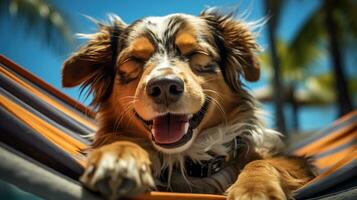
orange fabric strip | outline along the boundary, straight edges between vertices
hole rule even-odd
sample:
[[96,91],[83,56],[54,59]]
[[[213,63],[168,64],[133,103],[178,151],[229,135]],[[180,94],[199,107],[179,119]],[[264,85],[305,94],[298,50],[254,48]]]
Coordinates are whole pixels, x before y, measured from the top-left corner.
[[341,160],[346,157],[349,157],[349,155],[356,151],[357,147],[357,145],[355,145],[350,147],[349,147],[343,150],[327,156],[319,159],[315,162],[316,166],[320,168],[321,169],[331,166],[335,164],[340,160]]
[[95,113],[80,103],[66,95],[57,89],[47,83],[38,77],[28,71],[4,56],[0,54],[0,63],[2,63],[30,81],[31,82],[35,83],[41,87],[42,88],[48,91],[60,99],[67,103],[71,105],[75,108],[87,115],[88,115],[94,118],[95,117]]
[[[348,164],[356,159],[357,159],[357,148],[355,147],[353,151],[350,152],[347,156],[341,157],[339,161],[335,161],[334,165],[329,169],[324,172],[312,180],[303,187],[307,187],[310,184],[318,180],[326,177],[338,170],[344,166]],[[300,190],[302,189],[304,188],[300,188]]]
[[[351,131],[356,130],[357,126],[357,124],[352,124],[351,126],[347,126],[342,128],[339,130],[328,135],[327,135],[319,140],[316,141],[301,148],[296,151],[295,150],[295,154],[300,155],[313,155],[320,152],[330,149],[329,146],[330,145],[336,142],[336,140],[337,140],[346,136],[350,134],[352,132]],[[356,135],[355,131],[354,131],[353,135]]]
[[90,121],[86,119],[82,116],[75,112],[71,110],[65,106],[46,95],[39,91],[35,88],[9,72],[5,68],[1,67],[0,68],[0,72],[6,75],[6,76],[10,78],[20,85],[28,90],[32,93],[40,98],[50,104],[54,107],[63,112],[77,121],[89,127],[94,130],[96,130],[96,126]]
[[356,140],[357,136],[357,127],[353,128],[355,129],[352,128],[341,137],[337,139],[332,143],[326,144],[326,146],[321,147],[321,148],[318,153],[320,154],[321,153],[329,151],[337,148],[352,141]]
[[86,145],[68,135],[35,115],[18,105],[14,103],[3,95],[0,95],[0,105],[13,114],[14,116],[22,121],[30,127],[46,138],[61,149],[67,152],[75,158],[80,164],[84,165],[84,160],[83,156],[79,152],[79,150],[85,148]]
[[355,116],[357,116],[357,109],[354,110],[344,115],[335,121],[332,126],[336,126],[338,124],[342,123],[342,122],[347,120]]
[[134,198],[130,198],[128,199],[137,200],[225,200],[226,198],[226,196],[220,195],[200,194],[183,193],[165,192],[152,192],[144,194]]

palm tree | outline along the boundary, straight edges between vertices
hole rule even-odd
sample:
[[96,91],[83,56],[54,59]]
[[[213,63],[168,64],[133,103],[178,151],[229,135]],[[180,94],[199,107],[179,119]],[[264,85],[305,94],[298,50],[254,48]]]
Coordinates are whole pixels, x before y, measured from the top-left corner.
[[[272,42],[271,35],[270,37],[272,61],[274,70],[274,88],[275,94],[278,87],[276,85],[280,80],[276,78],[279,69],[285,77],[290,79],[290,99],[284,95],[286,100],[290,101],[295,109],[294,116],[295,128],[297,128],[297,108],[294,88],[296,88],[295,83],[302,80],[314,80],[310,75],[308,71],[308,66],[321,55],[325,53],[324,43],[330,44],[329,52],[333,62],[334,76],[335,80],[329,83],[334,83],[335,87],[337,104],[339,105],[339,114],[341,115],[352,110],[352,106],[346,78],[344,74],[344,69],[343,60],[341,57],[341,47],[344,44],[355,44],[357,36],[357,1],[349,0],[341,1],[325,0],[322,4],[306,21],[289,44],[279,50],[282,46],[274,47],[276,42]],[[273,13],[277,13],[281,10],[283,1],[266,0],[266,7],[270,7]],[[269,35],[276,34],[270,29],[278,27],[276,26],[277,17],[272,14],[271,21],[268,25]],[[311,102],[318,102],[322,103],[329,102],[329,100],[316,99],[312,96]],[[321,79],[326,75],[315,77],[316,82],[322,82],[316,80]],[[278,56],[282,59],[278,62],[278,69],[276,60]],[[277,103],[277,97],[275,97],[275,103]],[[277,90],[282,91],[281,87]],[[282,67],[280,70],[280,64]]]
[[268,35],[270,43],[270,48],[271,58],[274,74],[273,82],[274,90],[274,98],[276,113],[276,123],[278,130],[284,134],[286,134],[286,128],[283,108],[284,106],[284,100],[281,94],[282,90],[283,92],[282,86],[282,82],[280,62],[277,52],[276,47],[276,33],[280,12],[283,2],[284,1],[278,0],[265,0],[265,7],[267,14],[271,17],[267,24],[268,28]]
[[[349,10],[349,5],[353,7],[357,8],[356,1],[341,1],[337,1],[325,0],[323,7],[325,14],[325,24],[328,37],[330,54],[333,65],[333,69],[336,77],[335,86],[337,93],[337,100],[339,107],[339,114],[342,115],[352,111],[352,105],[347,83],[344,71],[344,65],[341,50],[339,38],[342,34],[347,34],[341,32],[343,28],[340,24],[338,24],[337,17],[343,17],[347,20],[349,19],[346,17],[354,17],[346,15]],[[355,15],[356,9],[351,14]],[[357,21],[356,19],[352,22],[356,23]],[[351,23],[355,26],[355,29],[357,24]]]
[[[298,115],[299,106],[308,104],[309,105],[313,104],[316,105],[316,103],[325,104],[326,101],[322,99],[317,99],[312,96],[304,83],[307,83],[306,80],[313,77],[310,71],[314,63],[324,55],[317,46],[311,46],[305,49],[305,53],[301,55],[295,52],[296,50],[295,48],[283,41],[279,40],[277,43],[277,55],[279,56],[281,65],[281,73],[284,78],[284,83],[281,89],[280,95],[284,101],[289,102],[292,108],[292,127],[296,132],[299,128]],[[272,62],[271,61],[270,52],[268,51],[260,55],[260,60],[264,69],[266,69],[271,80],[273,79],[272,72],[270,66]],[[266,101],[270,101],[269,92],[258,96],[261,100]],[[304,90],[297,90],[298,86],[303,86]]]
[[[351,96],[348,89],[348,84],[346,76],[345,76],[343,60],[341,54],[341,47],[345,44],[351,43],[356,44],[357,32],[357,1],[349,0],[340,1],[324,0],[320,7],[307,19],[304,25],[300,29],[293,40],[290,46],[293,51],[292,54],[296,54],[298,58],[307,54],[306,50],[310,48],[318,47],[322,50],[324,50],[324,44],[328,43],[330,56],[333,65],[332,68],[334,72],[335,80],[336,101],[339,109],[339,115],[342,115],[352,110]],[[299,63],[299,58],[295,62]]]
[[0,17],[2,20],[9,19],[15,19],[15,21],[10,21],[14,23],[20,22],[24,23],[26,30],[26,34],[30,32],[31,33],[39,38],[46,44],[50,47],[57,52],[59,52],[72,45],[73,45],[74,41],[72,37],[72,32],[69,20],[65,17],[64,13],[59,10],[54,4],[47,0],[0,0]]
[[[311,76],[306,79],[306,86],[309,91],[310,94],[312,94],[312,98],[319,101],[319,103],[324,104],[332,104],[336,98],[336,95],[334,91],[334,87],[336,79],[335,78],[334,73],[329,72],[325,72],[320,74],[316,76]],[[348,91],[352,94],[357,94],[357,77],[349,77],[348,82],[350,83],[349,86]]]
[[[333,73],[329,72],[325,72],[317,74],[311,72],[315,62],[325,56],[327,52],[322,52],[317,45],[306,49],[306,53],[301,55],[293,54],[294,50],[284,42],[279,41],[277,47],[277,52],[281,60],[281,69],[284,79],[286,87],[283,88],[283,92],[281,94],[286,102],[289,102],[292,106],[292,116],[293,128],[295,131],[299,130],[298,115],[298,108],[301,106],[328,106],[333,103],[336,95],[334,92],[335,78]],[[260,101],[265,102],[272,101],[272,86],[261,88],[254,90],[254,94]],[[272,79],[272,73],[270,65],[271,61],[270,60],[269,52],[265,52],[259,56],[263,69],[268,72],[268,76]],[[351,77],[348,81],[350,83],[349,91],[353,94],[357,94],[357,77]],[[300,60],[297,65],[296,59]],[[297,90],[297,84],[299,85],[299,89]]]

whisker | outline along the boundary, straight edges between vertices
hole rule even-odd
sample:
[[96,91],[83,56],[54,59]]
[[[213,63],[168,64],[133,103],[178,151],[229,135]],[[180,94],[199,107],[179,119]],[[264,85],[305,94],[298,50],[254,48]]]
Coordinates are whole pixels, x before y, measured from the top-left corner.
[[210,101],[215,103],[219,109],[223,117],[226,119],[226,114],[224,110],[222,105],[220,104],[218,99],[216,99],[212,96],[208,94],[207,93],[207,92],[211,92],[215,94],[218,98],[220,98],[221,101],[223,101],[223,96],[216,91],[209,89],[204,89],[204,92],[206,92],[206,95],[210,98],[208,98]]
[[205,79],[205,83],[206,82],[216,81],[218,79],[216,77],[209,79]]
[[[117,130],[120,126],[120,125],[122,122],[124,118],[130,111],[131,110],[133,110],[133,106],[136,100],[134,99],[127,102],[123,103],[122,104],[124,109],[122,113],[118,116],[117,116],[115,120],[114,129]],[[120,98],[123,99],[127,97],[122,97],[124,98]]]
[[135,96],[127,96],[119,98],[119,102],[120,101],[127,99],[134,100],[132,99],[137,99],[137,97]]
[[[135,110],[133,109],[134,107],[133,106],[135,102],[136,101],[138,100],[133,99],[135,100],[130,101],[128,107],[129,108],[131,109],[129,110]],[[133,113],[129,114],[129,116],[128,123],[132,122],[132,121],[134,117],[134,113]]]
[[[134,103],[138,101],[138,99],[134,99],[132,100],[128,102],[126,102],[128,103],[124,106],[128,108],[126,109],[128,113],[130,110],[134,110]],[[132,116],[131,114],[130,116]]]
[[123,105],[124,109],[120,116],[118,120],[118,124],[121,124],[124,119],[125,115],[126,117],[128,113],[132,110],[133,110],[133,105],[132,101],[127,102],[125,105],[124,103],[124,107]]
[[218,92],[214,90],[208,89],[203,89],[204,92],[208,92],[213,93],[222,100],[224,99],[222,95],[223,94],[221,94]]
[[225,122],[226,124],[227,120],[227,116],[225,111],[223,107],[219,102],[218,100],[213,97],[209,95],[207,95],[206,99],[210,102],[214,103],[217,107],[219,111]]

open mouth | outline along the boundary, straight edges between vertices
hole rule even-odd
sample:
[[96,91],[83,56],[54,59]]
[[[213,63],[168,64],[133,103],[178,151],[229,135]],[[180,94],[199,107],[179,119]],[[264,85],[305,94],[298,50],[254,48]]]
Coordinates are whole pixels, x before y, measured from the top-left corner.
[[180,114],[168,113],[164,115],[156,117],[152,120],[148,121],[144,120],[137,114],[136,115],[142,120],[143,120],[148,127],[151,131],[152,135],[152,139],[155,144],[165,148],[176,148],[181,146],[185,144],[192,139],[193,135],[193,130],[198,127],[203,118],[206,111],[208,107],[208,102],[206,101],[199,111],[194,114]]

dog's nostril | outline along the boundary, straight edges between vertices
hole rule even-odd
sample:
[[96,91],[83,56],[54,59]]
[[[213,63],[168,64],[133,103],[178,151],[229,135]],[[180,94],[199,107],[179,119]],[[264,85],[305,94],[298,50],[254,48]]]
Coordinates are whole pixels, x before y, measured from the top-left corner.
[[155,87],[151,88],[151,89],[149,93],[150,96],[157,97],[161,95],[161,91],[160,87]]
[[183,92],[183,88],[177,85],[171,85],[169,88],[169,93],[175,95],[179,95]]

